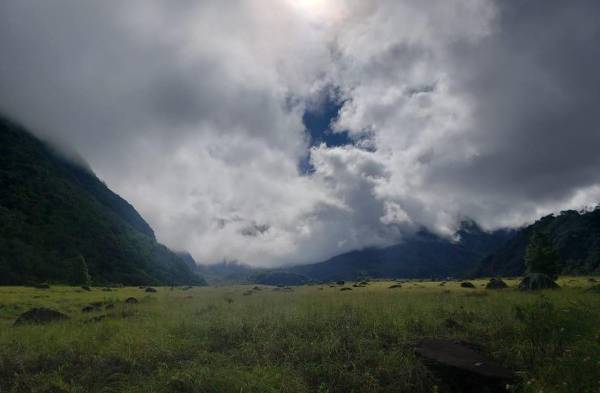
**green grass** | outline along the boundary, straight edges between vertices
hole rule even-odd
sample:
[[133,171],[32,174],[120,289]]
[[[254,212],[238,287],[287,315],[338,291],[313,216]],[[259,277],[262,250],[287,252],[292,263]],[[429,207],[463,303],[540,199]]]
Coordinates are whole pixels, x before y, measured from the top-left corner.
[[[138,288],[118,288],[106,293],[95,287],[91,293],[72,287],[56,287],[46,290],[18,287],[0,287],[0,392],[274,392],[434,392],[438,381],[414,354],[414,344],[424,337],[440,337],[468,341],[481,345],[486,354],[518,373],[520,381],[512,390],[522,392],[600,392],[600,295],[583,292],[590,284],[583,278],[562,278],[562,289],[540,293],[522,293],[516,290],[486,291],[481,286],[485,281],[473,281],[478,289],[461,289],[458,283],[410,282],[397,289],[388,289],[392,282],[371,282],[368,287],[340,293],[339,286],[319,285],[298,287],[291,291],[275,291],[270,286],[256,292],[249,286],[204,287],[189,290],[158,288],[158,293],[148,294]],[[71,320],[42,326],[11,327],[19,314],[36,305],[50,307],[70,315]],[[91,302],[101,300],[115,303],[113,310],[83,314],[81,308]],[[122,302],[131,295],[141,300],[138,305],[127,305]],[[102,322],[83,323],[95,315],[108,315]],[[517,280],[508,280],[509,285],[516,286]],[[450,327],[447,318],[457,323]]]

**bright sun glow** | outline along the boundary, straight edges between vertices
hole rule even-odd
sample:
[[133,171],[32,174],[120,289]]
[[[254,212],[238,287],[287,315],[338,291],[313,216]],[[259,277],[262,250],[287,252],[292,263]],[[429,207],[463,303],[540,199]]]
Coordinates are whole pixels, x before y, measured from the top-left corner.
[[323,7],[326,2],[325,0],[296,0],[297,5],[307,10],[308,11],[317,11],[321,8]]
[[337,17],[337,8],[334,4],[338,2],[334,0],[291,0],[292,5],[299,11],[309,18],[314,19],[331,19]]

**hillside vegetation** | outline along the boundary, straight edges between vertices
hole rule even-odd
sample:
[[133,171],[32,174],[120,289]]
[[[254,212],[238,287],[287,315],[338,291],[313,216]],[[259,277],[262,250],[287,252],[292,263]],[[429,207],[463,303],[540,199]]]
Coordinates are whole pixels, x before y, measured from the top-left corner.
[[525,250],[535,232],[540,232],[547,237],[560,256],[559,271],[565,274],[583,274],[600,272],[600,207],[590,212],[564,211],[557,215],[550,215],[542,218],[533,224],[521,230],[502,247],[484,260],[477,272],[478,276],[501,275],[521,275],[525,270]]
[[94,283],[153,284],[169,284],[173,283],[198,284],[204,282],[178,256],[156,241],[152,229],[129,203],[114,193],[87,168],[65,159],[53,149],[10,121],[0,117],[0,223],[0,284],[22,284],[40,282],[56,282],[80,284],[81,269],[86,269]]

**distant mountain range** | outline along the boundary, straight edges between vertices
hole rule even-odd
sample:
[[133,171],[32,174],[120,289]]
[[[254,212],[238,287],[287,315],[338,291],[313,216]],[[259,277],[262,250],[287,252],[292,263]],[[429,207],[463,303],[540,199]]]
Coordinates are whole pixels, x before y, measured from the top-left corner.
[[547,235],[554,245],[561,257],[562,264],[561,269],[563,274],[577,274],[600,273],[600,206],[590,212],[564,211],[557,215],[550,215],[542,218],[533,224],[521,230],[502,247],[483,260],[480,266],[476,271],[476,275],[484,276],[505,275],[503,276],[521,275],[525,271],[524,256],[530,238],[535,231],[539,231]]
[[600,274],[600,206],[594,210],[585,212],[564,211],[559,214],[544,217],[533,224],[517,230],[482,231],[475,222],[465,221],[457,234],[460,240],[454,242],[422,231],[398,244],[383,248],[370,248],[348,252],[318,263],[275,269],[254,269],[240,264],[223,264],[202,268],[218,281],[228,282],[228,277],[237,281],[274,285],[298,285],[308,282],[347,280],[360,280],[366,278],[424,278],[510,276],[522,275],[525,271],[524,253],[530,238],[535,231],[541,231],[548,236],[561,256],[563,274]]
[[346,280],[355,280],[368,277],[407,278],[425,278],[462,277],[470,274],[478,268],[478,264],[484,257],[497,250],[513,235],[513,231],[501,230],[488,233],[482,230],[472,220],[463,223],[457,234],[459,240],[453,241],[422,231],[398,244],[383,248],[371,248],[349,252],[319,263],[293,267],[286,270],[292,273],[301,274],[317,281]]
[[74,283],[74,269],[81,269],[83,263],[94,283],[151,284],[201,284],[205,282],[180,257],[156,241],[153,230],[131,205],[108,188],[89,168],[66,159],[54,149],[11,121],[0,117],[0,284],[23,284],[39,282]]
[[424,230],[406,239],[400,243],[385,248],[370,248],[348,252],[318,263],[275,269],[254,269],[244,265],[232,263],[198,267],[211,282],[251,282],[268,285],[298,285],[308,282],[315,282],[345,280],[357,280],[365,278],[438,278],[467,276],[477,270],[482,259],[499,248],[514,235],[515,231],[505,230],[490,232],[483,231],[477,224],[471,221],[465,221],[457,233],[458,241],[452,241],[432,234]]

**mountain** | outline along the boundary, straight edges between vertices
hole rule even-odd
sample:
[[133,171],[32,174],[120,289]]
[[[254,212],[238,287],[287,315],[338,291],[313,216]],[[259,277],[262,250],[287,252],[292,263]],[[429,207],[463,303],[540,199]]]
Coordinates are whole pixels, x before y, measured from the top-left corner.
[[521,275],[525,271],[524,256],[530,238],[535,231],[539,231],[547,235],[554,245],[561,257],[562,264],[561,269],[562,273],[571,274],[600,273],[600,206],[593,211],[588,212],[564,211],[557,215],[550,215],[542,218],[531,225],[522,229],[502,247],[483,260],[476,274],[482,276],[505,275]]
[[244,264],[236,262],[223,262],[212,265],[199,265],[197,271],[211,283],[223,284],[232,283],[247,283],[254,282],[252,277],[258,273],[264,270],[259,268],[254,268]]
[[153,230],[129,203],[114,193],[87,167],[65,158],[53,148],[34,137],[23,128],[0,116],[0,284],[22,284],[36,282],[75,283],[78,269],[86,269],[94,283],[151,284],[200,284],[204,281],[195,275],[180,257],[156,241]]
[[317,281],[346,280],[354,280],[366,277],[376,278],[380,277],[389,278],[397,277],[406,278],[429,278],[433,277],[462,276],[470,274],[484,257],[497,249],[513,235],[513,231],[501,230],[489,233],[482,230],[473,222],[467,220],[462,226],[457,234],[460,240],[453,242],[424,231],[420,232],[401,243],[386,248],[368,248],[339,255],[320,263],[291,267],[287,272],[299,274]]

